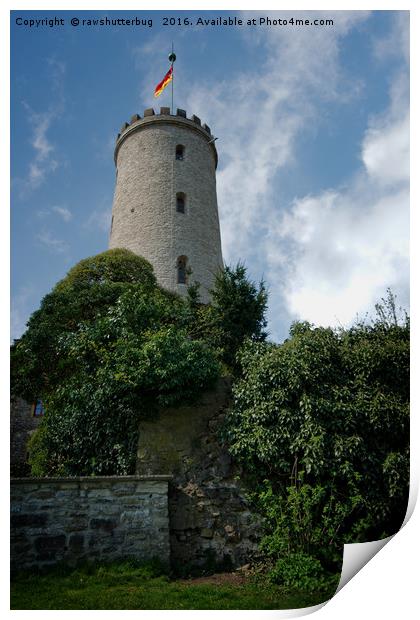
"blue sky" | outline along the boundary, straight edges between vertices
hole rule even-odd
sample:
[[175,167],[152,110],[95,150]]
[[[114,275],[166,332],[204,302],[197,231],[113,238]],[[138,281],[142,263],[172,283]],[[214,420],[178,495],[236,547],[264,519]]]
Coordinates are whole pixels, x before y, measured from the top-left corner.
[[[307,319],[317,324],[346,325],[370,310],[389,285],[405,308],[409,302],[408,35],[407,12],[262,12],[261,16],[334,19],[334,26],[163,27],[163,15],[191,18],[235,15],[244,20],[261,17],[257,12],[178,12],[16,11],[11,15],[12,207],[11,213],[12,337],[20,337],[29,316],[52,286],[79,260],[107,249],[114,185],[113,143],[122,123],[147,107],[170,104],[169,88],[156,102],[152,92],[168,68],[167,56],[173,39],[176,53],[175,104],[207,122],[218,139],[219,166],[217,174],[218,196],[224,258],[230,265],[243,260],[255,281],[264,276],[270,291],[269,327],[273,340],[283,340],[293,319]],[[69,18],[106,17],[153,19],[153,27],[71,27]],[[66,26],[30,28],[15,25],[16,17],[64,17]]]

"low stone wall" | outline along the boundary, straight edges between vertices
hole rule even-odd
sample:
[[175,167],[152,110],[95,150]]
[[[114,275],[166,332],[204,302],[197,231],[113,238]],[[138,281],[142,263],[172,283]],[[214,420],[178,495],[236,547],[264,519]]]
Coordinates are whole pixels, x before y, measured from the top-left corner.
[[61,561],[73,565],[82,560],[111,561],[129,557],[144,561],[156,557],[169,566],[170,556],[168,506],[168,483],[170,476],[143,476],[76,478],[11,479],[11,567],[13,571],[35,567],[49,566]]

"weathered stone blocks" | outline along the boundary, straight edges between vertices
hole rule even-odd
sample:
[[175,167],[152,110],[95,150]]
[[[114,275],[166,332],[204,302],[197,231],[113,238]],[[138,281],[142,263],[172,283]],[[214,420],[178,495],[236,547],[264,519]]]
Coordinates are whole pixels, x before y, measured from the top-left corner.
[[[157,557],[163,562],[169,564],[168,476],[145,477],[127,476],[126,477],[59,479],[20,479],[12,480],[11,491],[11,559],[12,571],[64,561],[73,564],[80,560],[93,559],[107,561],[128,557],[145,560]],[[48,496],[48,505],[44,505]]]
[[73,534],[69,536],[69,549],[72,551],[76,552],[80,552],[84,548],[85,536],[81,534]]
[[32,409],[32,405],[21,398],[13,398],[11,403],[10,416],[10,454],[11,476],[21,476],[28,475],[29,471],[29,467],[27,461],[28,452],[27,447],[28,441],[31,435],[36,429],[40,421],[40,417],[34,417]]
[[157,418],[140,423],[137,469],[138,474],[155,474],[163,469],[173,475],[169,495],[169,509],[171,552],[171,561],[175,570],[187,565],[192,567],[205,565],[210,555],[216,563],[222,564],[228,558],[232,565],[238,566],[248,562],[253,555],[257,554],[261,530],[258,518],[251,513],[241,482],[241,472],[228,453],[219,436],[229,402],[230,388],[228,380],[221,380],[215,390],[202,395],[200,402],[193,405],[162,410]]
[[38,514],[12,514],[11,519],[11,528],[21,528],[23,527],[32,528],[44,527],[47,522],[48,515],[44,513]]

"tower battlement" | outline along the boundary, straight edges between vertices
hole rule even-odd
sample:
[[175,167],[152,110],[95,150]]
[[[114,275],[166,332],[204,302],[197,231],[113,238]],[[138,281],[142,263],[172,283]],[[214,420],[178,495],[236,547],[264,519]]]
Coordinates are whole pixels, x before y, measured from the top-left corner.
[[215,167],[217,167],[218,158],[216,148],[214,142],[210,142],[213,138],[210,127],[206,123],[202,123],[201,119],[194,114],[188,120],[186,111],[179,108],[176,110],[176,114],[171,114],[169,107],[160,107],[159,112],[155,113],[154,108],[146,108],[143,113],[143,118],[137,113],[132,115],[130,122],[124,122],[117,136],[114,155],[114,161],[117,162],[118,151],[122,143],[131,133],[139,130],[146,126],[155,123],[163,123],[168,122],[177,124],[178,123],[191,128],[191,129],[200,131],[209,144],[213,152],[215,159]]

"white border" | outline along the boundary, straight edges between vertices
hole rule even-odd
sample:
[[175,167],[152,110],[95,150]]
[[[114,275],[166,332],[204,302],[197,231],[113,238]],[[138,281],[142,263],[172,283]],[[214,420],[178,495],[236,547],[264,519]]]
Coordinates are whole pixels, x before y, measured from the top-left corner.
[[[354,616],[404,620],[417,617],[418,609],[417,595],[418,585],[418,557],[420,522],[418,507],[403,529],[325,606],[316,615],[321,619],[354,620]],[[9,10],[16,10],[103,10],[195,10],[223,10],[256,9],[248,2],[231,2],[226,6],[226,0],[215,0],[211,3],[205,2],[199,6],[191,1],[167,1],[155,0],[142,7],[132,0],[127,0],[119,5],[113,0],[92,0],[88,3],[79,1],[58,3],[50,0],[38,3],[32,0],[18,1],[5,0],[0,6],[0,31],[3,48],[0,60],[3,78],[1,103],[3,118],[3,139],[1,143],[0,189],[2,197],[0,215],[2,282],[3,295],[8,299],[9,283],[9,188],[9,149],[10,139],[9,118],[10,84],[9,79],[10,51]],[[412,505],[417,494],[419,475],[419,427],[417,411],[419,399],[417,383],[414,378],[419,375],[418,348],[418,287],[415,283],[419,258],[418,171],[418,153],[412,155],[412,239],[411,244],[412,274],[411,309],[414,350],[412,357],[412,439],[411,476]],[[266,10],[367,10],[411,10],[411,74],[417,75],[419,53],[417,35],[420,31],[418,15],[419,11],[414,1],[376,1],[367,6],[365,1],[343,2],[337,7],[337,2],[325,1],[321,3],[294,1],[280,5],[270,0],[263,5]],[[176,614],[183,618],[187,614],[212,619],[215,614],[240,618],[277,618],[294,616],[294,612],[268,611],[209,611],[198,612],[192,611],[176,612],[141,612],[142,617],[167,617],[168,613]],[[3,378],[8,377],[9,315],[8,303],[2,302],[1,307],[2,377],[3,381],[2,402],[6,405],[3,410],[8,410],[9,394]],[[412,135],[419,136],[418,121],[416,112],[419,108],[417,79],[412,85]],[[4,546],[8,546],[8,497],[0,514]],[[8,564],[2,566],[4,590],[2,598],[2,609],[8,612]],[[4,480],[3,489],[8,489],[8,448],[1,450],[4,459],[2,470]],[[73,616],[80,613],[118,617],[122,612],[89,612],[70,611],[61,613]],[[31,617],[45,618],[45,612],[30,611]],[[16,611],[12,614],[17,618],[29,613]],[[138,612],[128,610],[125,614],[138,617]],[[8,434],[4,432],[5,445],[8,446]]]

